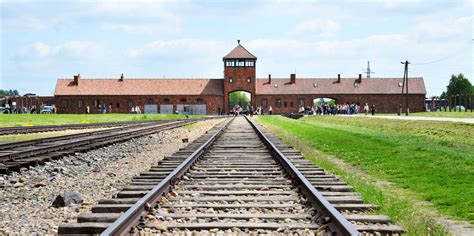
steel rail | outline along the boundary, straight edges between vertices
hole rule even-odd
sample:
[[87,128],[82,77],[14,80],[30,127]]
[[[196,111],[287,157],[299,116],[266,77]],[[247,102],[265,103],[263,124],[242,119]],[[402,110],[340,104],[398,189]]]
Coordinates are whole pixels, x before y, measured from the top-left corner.
[[313,204],[314,204],[319,208],[316,208],[323,212],[322,216],[326,216],[331,218],[322,223],[328,223],[329,228],[334,231],[338,235],[360,235],[360,232],[346,219],[341,215],[339,211],[332,206],[326,199],[306,178],[292,163],[270,140],[255,124],[255,123],[245,116],[248,121],[256,131],[261,138],[269,149],[274,155],[287,172],[292,176],[294,180],[298,182],[305,194]]
[[231,118],[213,135],[204,143],[200,146],[191,154],[177,167],[169,174],[157,185],[138,201],[108,227],[105,231],[100,234],[101,236],[114,235],[124,235],[129,234],[129,230],[138,223],[145,209],[149,207],[154,207],[161,196],[165,192],[188,171],[191,166],[197,161],[217,138],[221,135],[223,131],[234,118]]
[[104,130],[94,131],[72,134],[57,136],[29,140],[13,142],[4,143],[0,143],[0,150],[5,150],[11,148],[33,145],[37,144],[57,141],[66,139],[77,138],[87,136],[96,135],[129,129],[132,129],[138,127],[144,127],[151,126],[159,124],[167,124],[176,120],[170,120],[170,121],[151,123],[151,122],[136,124],[130,124],[132,125],[118,127]]
[[[11,153],[0,154],[0,163],[47,153],[54,151],[60,151],[66,149],[90,144],[94,142],[112,139],[117,139],[125,137],[129,139],[146,135],[169,129],[180,127],[184,125],[194,123],[209,118],[204,118],[202,119],[188,119],[172,120],[169,122],[162,122],[155,124],[147,124],[142,127],[138,126],[117,128],[118,130],[114,129],[110,132],[97,134],[98,133],[85,133],[88,135],[75,136],[71,138],[77,138],[61,145],[50,146],[44,146],[42,142],[36,143],[32,143],[32,145],[38,144],[42,144],[41,146],[23,151],[18,151]],[[66,140],[72,137],[69,135],[64,136],[52,137],[53,138],[61,138],[58,140],[52,140],[55,141]],[[48,142],[45,142],[46,145]]]

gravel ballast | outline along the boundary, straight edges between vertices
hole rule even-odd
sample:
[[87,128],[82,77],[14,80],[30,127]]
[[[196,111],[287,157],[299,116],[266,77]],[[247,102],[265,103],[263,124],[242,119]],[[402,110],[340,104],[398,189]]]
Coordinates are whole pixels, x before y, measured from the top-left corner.
[[[15,172],[8,175],[0,175],[0,234],[27,234],[38,233],[42,234],[49,233],[55,234],[60,222],[74,222],[80,212],[89,212],[91,207],[101,199],[110,198],[131,181],[132,177],[148,169],[165,156],[170,155],[189,143],[183,143],[182,139],[188,138],[192,142],[221,121],[222,119],[204,121],[185,127],[161,132],[153,135],[135,139],[122,143],[87,152],[65,157],[59,160],[51,161],[42,166],[24,168],[19,172]],[[57,208],[52,206],[53,201],[61,192],[74,192],[80,195],[82,203]]]

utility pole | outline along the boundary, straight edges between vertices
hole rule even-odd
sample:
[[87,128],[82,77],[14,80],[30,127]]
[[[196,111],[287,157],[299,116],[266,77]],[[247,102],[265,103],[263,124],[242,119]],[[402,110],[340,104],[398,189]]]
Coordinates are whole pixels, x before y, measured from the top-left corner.
[[376,73],[374,72],[370,69],[370,61],[368,61],[367,64],[367,69],[363,72],[366,73],[366,77],[369,78],[371,78],[371,74]]
[[[406,116],[410,115],[409,114],[408,95],[408,66],[410,63],[410,62],[406,60],[405,62],[401,62],[402,65],[403,63],[405,67],[404,70],[404,74],[402,90],[401,96],[400,107],[401,108],[403,94],[405,87],[406,89],[405,99],[406,101]],[[401,114],[401,109],[399,113]]]

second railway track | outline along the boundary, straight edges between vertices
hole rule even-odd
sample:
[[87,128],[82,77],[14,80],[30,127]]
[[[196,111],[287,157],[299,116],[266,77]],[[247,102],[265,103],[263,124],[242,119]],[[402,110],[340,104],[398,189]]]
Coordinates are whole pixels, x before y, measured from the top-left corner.
[[297,233],[301,235],[397,235],[404,232],[403,228],[390,224],[390,220],[387,216],[370,215],[365,213],[377,206],[363,203],[359,194],[351,192],[352,188],[332,175],[317,167],[302,157],[300,152],[286,145],[272,135],[263,133],[256,125],[242,117],[238,117],[229,122],[214,129],[182,150],[163,160],[149,170],[134,178],[130,185],[117,194],[115,198],[103,200],[91,208],[92,212],[79,215],[77,223],[62,223],[59,228],[59,234],[87,234],[118,235],[153,234],[168,233],[182,235],[194,233],[208,235],[268,234]]
[[4,173],[8,173],[12,171],[19,171],[21,167],[27,167],[37,165],[50,160],[59,158],[65,155],[73,154],[77,152],[83,152],[115,143],[129,140],[133,138],[144,136],[165,130],[180,127],[203,119],[187,119],[185,120],[172,120],[148,122],[142,122],[126,126],[96,131],[60,136],[44,138],[32,140],[0,144],[0,174]]

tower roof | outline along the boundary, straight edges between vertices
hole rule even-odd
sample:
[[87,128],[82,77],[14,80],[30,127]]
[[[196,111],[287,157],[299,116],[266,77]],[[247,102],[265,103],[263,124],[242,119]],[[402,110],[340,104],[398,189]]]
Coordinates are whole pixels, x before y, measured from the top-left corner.
[[240,44],[240,39],[237,46],[225,56],[224,55],[223,59],[257,59],[257,57],[252,54]]

